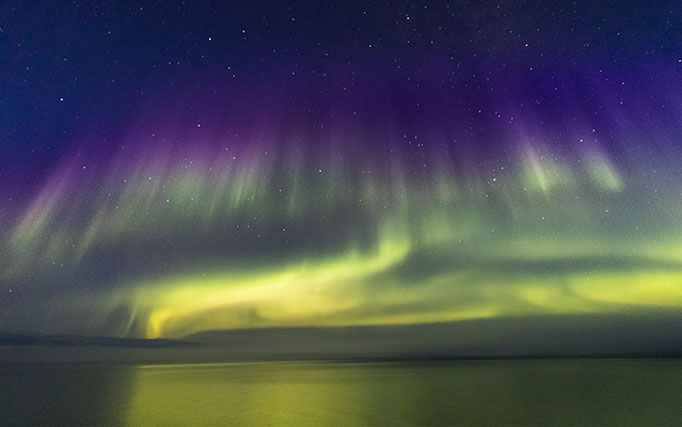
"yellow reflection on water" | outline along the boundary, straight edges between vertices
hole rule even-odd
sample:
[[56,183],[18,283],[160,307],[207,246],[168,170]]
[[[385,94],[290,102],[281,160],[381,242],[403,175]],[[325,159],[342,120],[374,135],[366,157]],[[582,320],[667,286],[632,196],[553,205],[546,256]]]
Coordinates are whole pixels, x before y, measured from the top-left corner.
[[130,403],[126,412],[125,423],[129,425],[389,425],[634,425],[675,424],[682,416],[682,411],[677,398],[681,392],[682,374],[679,361],[671,360],[524,360],[423,363],[400,362],[392,363],[244,363],[201,365],[177,365],[137,367]]

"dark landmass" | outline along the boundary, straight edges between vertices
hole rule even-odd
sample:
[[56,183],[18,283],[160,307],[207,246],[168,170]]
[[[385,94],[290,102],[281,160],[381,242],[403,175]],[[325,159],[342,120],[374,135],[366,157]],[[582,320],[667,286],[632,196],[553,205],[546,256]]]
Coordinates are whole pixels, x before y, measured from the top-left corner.
[[162,363],[200,363],[246,361],[334,360],[341,361],[434,360],[447,360],[606,357],[682,357],[682,314],[672,311],[667,313],[635,313],[628,315],[564,315],[505,318],[413,325],[381,326],[268,328],[208,331],[190,335],[179,340],[159,339],[155,340],[64,335],[14,334],[0,332],[0,362],[104,362],[157,364]]
[[290,328],[272,328],[208,331],[187,336],[183,340],[239,350],[248,350],[255,353],[294,354],[301,353],[316,354],[427,358],[568,357],[599,356],[603,355],[652,356],[670,355],[674,357],[682,355],[682,314],[672,312],[663,314],[601,315],[563,315],[489,319],[416,325]]
[[36,334],[9,332],[0,331],[0,346],[4,345],[21,346],[90,346],[113,347],[129,347],[154,348],[175,347],[193,345],[198,344],[180,340],[160,339],[148,339],[105,337],[73,335],[58,335]]

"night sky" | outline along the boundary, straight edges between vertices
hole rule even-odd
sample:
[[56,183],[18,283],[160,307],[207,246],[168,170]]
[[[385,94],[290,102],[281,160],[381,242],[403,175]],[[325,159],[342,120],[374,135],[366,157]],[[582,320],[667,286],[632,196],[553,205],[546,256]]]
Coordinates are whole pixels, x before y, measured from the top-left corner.
[[0,330],[140,337],[176,337],[211,329],[293,326],[391,325],[543,315],[679,313],[682,302],[682,2],[428,2],[399,1],[221,2],[36,2],[8,0],[0,6]]

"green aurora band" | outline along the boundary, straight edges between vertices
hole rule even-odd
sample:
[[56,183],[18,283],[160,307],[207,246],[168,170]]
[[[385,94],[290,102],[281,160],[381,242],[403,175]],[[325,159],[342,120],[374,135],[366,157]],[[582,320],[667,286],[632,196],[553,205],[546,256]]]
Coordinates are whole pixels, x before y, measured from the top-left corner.
[[[253,141],[245,151],[226,144],[195,144],[193,149],[141,144],[96,169],[74,156],[49,178],[46,185],[8,228],[2,251],[2,282],[15,284],[17,295],[25,281],[44,295],[44,303],[3,316],[6,324],[25,322],[45,332],[105,333],[122,336],[177,337],[208,329],[298,326],[404,324],[540,314],[617,313],[641,310],[679,309],[682,305],[682,247],[679,193],[645,174],[645,161],[630,169],[594,144],[583,144],[579,137],[570,150],[550,150],[539,136],[521,135],[508,162],[468,168],[457,159],[435,152],[424,157],[423,166],[391,152],[372,157],[339,144],[313,150],[293,142],[278,144]],[[680,175],[674,164],[659,168],[662,178]],[[53,288],[72,289],[66,296],[50,292]]]

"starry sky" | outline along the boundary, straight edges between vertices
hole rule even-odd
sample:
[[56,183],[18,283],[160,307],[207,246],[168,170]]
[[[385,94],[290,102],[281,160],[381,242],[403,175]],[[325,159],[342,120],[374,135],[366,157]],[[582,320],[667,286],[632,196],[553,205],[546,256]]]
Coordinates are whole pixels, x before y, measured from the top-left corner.
[[539,1],[510,2],[350,1],[252,1],[32,2],[8,0],[0,8],[0,329],[136,337],[179,337],[210,329],[307,326],[393,325],[542,315],[679,313],[682,302],[682,64],[682,6],[679,2]]

